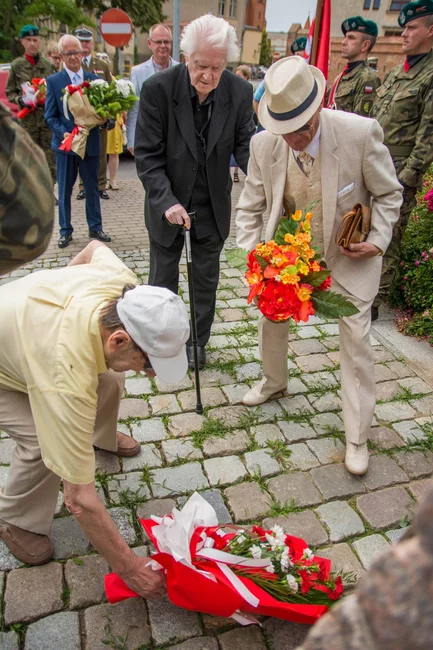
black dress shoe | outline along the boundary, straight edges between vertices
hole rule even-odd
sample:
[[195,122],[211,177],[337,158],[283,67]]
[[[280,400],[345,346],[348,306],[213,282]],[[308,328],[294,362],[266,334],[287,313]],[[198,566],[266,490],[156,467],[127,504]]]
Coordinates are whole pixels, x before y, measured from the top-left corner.
[[[206,360],[206,354],[204,346],[197,346],[198,365],[199,369],[205,368]],[[195,367],[194,360],[194,349],[192,345],[187,345],[187,351],[188,367],[192,369]]]
[[78,192],[76,199],[79,200],[84,200],[86,196],[85,191],[84,189]]
[[101,199],[108,200],[110,199],[110,196],[108,194],[105,189],[103,190],[99,190],[99,195]]
[[371,308],[371,320],[372,322],[377,320],[379,315],[379,308],[373,305]]
[[111,242],[111,237],[104,233],[102,230],[98,231],[90,231],[89,229],[89,238],[94,239],[96,239],[103,242]]
[[60,237],[58,241],[58,246],[59,248],[63,248],[67,247],[72,240],[73,239],[72,235],[63,235],[65,236],[60,236]]

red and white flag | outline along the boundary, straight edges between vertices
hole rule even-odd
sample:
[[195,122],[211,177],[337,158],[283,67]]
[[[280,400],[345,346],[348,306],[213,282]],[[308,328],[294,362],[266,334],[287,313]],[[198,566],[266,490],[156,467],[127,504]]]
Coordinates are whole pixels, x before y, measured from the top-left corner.
[[[330,44],[330,29],[331,7],[331,0],[318,0],[315,12],[311,21],[310,29],[307,41],[306,52],[307,61],[321,70],[327,80],[328,76]],[[319,17],[320,24],[316,27],[316,17]]]

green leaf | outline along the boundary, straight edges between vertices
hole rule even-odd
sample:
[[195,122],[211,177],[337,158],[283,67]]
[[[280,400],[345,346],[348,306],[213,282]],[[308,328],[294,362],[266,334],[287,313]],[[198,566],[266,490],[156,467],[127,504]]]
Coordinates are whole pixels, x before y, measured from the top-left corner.
[[234,268],[236,268],[246,273],[247,268],[246,259],[248,254],[247,250],[239,248],[231,249],[226,251],[226,258],[228,263]]
[[330,291],[314,291],[311,295],[311,301],[315,310],[317,315],[324,318],[335,318],[352,316],[360,312],[350,301],[340,294]]
[[294,221],[289,218],[283,217],[280,221],[275,233],[273,240],[279,245],[284,245],[288,243],[284,239],[285,234],[290,234],[295,235],[299,227],[299,222]]
[[327,278],[332,272],[328,269],[324,270],[318,271],[309,274],[302,279],[302,283],[309,284],[314,287],[319,287]]
[[268,262],[261,256],[257,254],[256,253],[255,257],[260,266],[262,270],[263,272],[264,270],[268,266]]

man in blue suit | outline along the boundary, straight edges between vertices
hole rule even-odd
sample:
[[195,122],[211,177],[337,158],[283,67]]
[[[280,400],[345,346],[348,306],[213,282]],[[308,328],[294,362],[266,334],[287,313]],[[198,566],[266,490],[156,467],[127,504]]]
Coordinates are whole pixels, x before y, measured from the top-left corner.
[[80,42],[75,36],[65,35],[59,40],[59,48],[64,65],[63,70],[47,78],[47,92],[45,108],[45,122],[53,133],[51,146],[55,152],[58,187],[60,237],[58,241],[59,248],[66,248],[72,239],[73,228],[71,222],[71,196],[79,169],[86,194],[86,217],[89,229],[89,237],[104,242],[110,242],[111,238],[103,232],[98,182],[100,144],[99,127],[91,128],[87,141],[86,153],[83,159],[72,151],[60,151],[59,148],[65,137],[69,135],[75,126],[73,117],[69,112],[69,119],[65,117],[63,110],[63,95],[62,90],[71,83],[75,85],[98,78],[97,75],[84,71],[82,67],[82,50]]

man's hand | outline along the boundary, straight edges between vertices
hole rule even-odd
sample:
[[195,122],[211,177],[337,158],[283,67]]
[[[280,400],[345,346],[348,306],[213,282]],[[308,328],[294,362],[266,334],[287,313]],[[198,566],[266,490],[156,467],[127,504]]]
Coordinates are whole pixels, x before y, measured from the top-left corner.
[[69,132],[65,132],[63,138],[65,139],[69,137],[70,135],[70,133]]
[[166,220],[175,225],[184,225],[186,229],[190,229],[191,225],[190,218],[188,214],[182,205],[177,204],[169,208],[165,213]]
[[382,252],[378,247],[368,242],[363,242],[361,243],[356,243],[350,244],[350,250],[347,249],[341,246],[339,247],[341,254],[353,260],[366,259],[378,256],[378,254]]
[[132,156],[135,156],[134,151],[135,150],[134,147],[128,147],[128,151],[130,152]]
[[163,596],[166,592],[166,583],[164,571],[160,570],[153,570],[150,565],[151,558],[136,557],[131,568],[127,571],[118,574],[121,579],[134,591],[142,597],[151,600],[157,599]]

